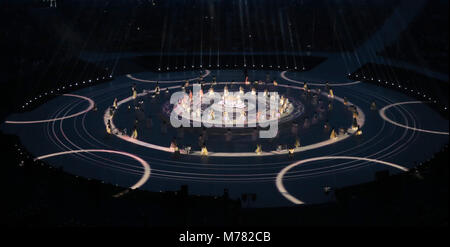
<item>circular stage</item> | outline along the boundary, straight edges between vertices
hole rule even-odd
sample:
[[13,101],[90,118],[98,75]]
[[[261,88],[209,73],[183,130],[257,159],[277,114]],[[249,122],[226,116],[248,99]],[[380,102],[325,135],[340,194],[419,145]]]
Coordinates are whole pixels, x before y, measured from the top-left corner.
[[[321,203],[333,200],[332,196],[324,192],[325,187],[336,188],[371,181],[377,171],[388,170],[392,173],[404,172],[430,156],[448,142],[448,122],[426,105],[398,92],[357,81],[329,82],[303,81],[297,77],[298,73],[261,70],[249,71],[250,80],[246,82],[241,70],[207,70],[163,73],[151,72],[120,76],[110,82],[89,87],[56,97],[32,111],[9,116],[1,127],[4,132],[18,135],[24,145],[35,157],[74,174],[132,188],[156,191],[176,191],[183,185],[189,185],[189,194],[208,195],[221,195],[227,188],[231,197],[236,198],[247,192],[257,194],[254,207],[270,207],[309,203]],[[275,136],[268,138],[261,138],[271,127],[276,128]],[[178,128],[174,127],[174,119],[187,120]],[[252,95],[258,101],[252,102],[244,97]],[[269,104],[261,106],[256,103],[263,101]],[[178,93],[182,97],[173,100]],[[195,90],[194,83],[202,92]]]

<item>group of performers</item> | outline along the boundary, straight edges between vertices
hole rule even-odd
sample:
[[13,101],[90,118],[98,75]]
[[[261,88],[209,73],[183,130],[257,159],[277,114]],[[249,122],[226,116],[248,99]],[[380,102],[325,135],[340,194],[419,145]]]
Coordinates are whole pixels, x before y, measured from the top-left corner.
[[[295,152],[296,149],[300,148],[300,140],[297,136],[295,139],[294,145],[284,145],[284,148],[283,145],[278,145],[277,149],[275,150],[278,152],[282,152],[283,150],[287,150],[288,154],[292,156]],[[257,143],[255,153],[259,155],[263,152],[261,144]]]
[[[118,108],[118,100],[116,97],[113,101],[112,106],[109,107],[109,118],[106,125],[106,133],[109,135],[113,134],[114,130],[113,130],[111,121],[112,121],[114,115]],[[138,124],[138,120],[136,118],[131,134],[130,138],[137,139],[138,137],[138,133],[137,129]],[[131,90],[132,92],[131,97],[136,101],[138,93],[137,94],[136,84],[133,84]],[[136,109],[140,108],[138,106],[139,104],[143,104],[143,102],[135,102],[135,109]],[[122,132],[118,131],[124,135],[126,135],[126,129]],[[128,105],[128,109],[131,109],[130,105],[129,107]],[[156,90],[154,91],[158,91],[160,90]],[[158,85],[157,88],[159,88]]]
[[[223,120],[230,123],[245,121],[247,119],[247,115],[243,99],[245,93],[244,89],[241,85],[237,93],[232,95],[227,85],[225,85],[221,99],[219,103],[222,108],[221,114]],[[175,107],[177,110],[178,114],[182,114],[186,113],[190,116],[197,118],[201,118],[202,113],[201,106],[194,110],[192,104],[194,98],[198,98],[201,104],[203,97],[213,98],[218,96],[217,95],[214,90],[214,86],[210,87],[207,94],[204,94],[203,87],[202,85],[201,88],[195,95],[190,89],[186,96],[180,99]],[[282,96],[279,102],[279,106],[277,111],[273,110],[269,113],[270,119],[279,119],[282,115],[288,111],[290,105],[289,98]],[[217,111],[210,109],[208,113],[208,120],[212,121],[216,120]],[[230,108],[240,109],[236,118],[230,117],[230,113],[225,109]],[[256,120],[258,121],[267,118],[261,115],[261,112],[256,113]],[[187,82],[182,85],[182,91],[186,92],[190,82]],[[251,91],[251,95],[256,95],[256,88],[252,86]],[[269,93],[267,88],[262,95],[269,98]],[[276,95],[270,95],[270,100],[274,102]],[[276,80],[273,85],[277,85]],[[244,105],[244,107],[240,106]]]
[[[247,107],[240,108],[239,116],[235,120],[234,115],[230,117],[229,113],[224,109],[229,108],[236,108],[244,103],[243,98],[245,91],[243,86],[239,86],[239,90],[236,94],[232,94],[226,84],[221,97],[222,111],[221,115],[226,122],[239,121],[243,121],[247,120]],[[214,76],[212,85],[209,89],[207,94],[203,93],[204,84],[202,80],[200,82],[201,87],[199,91],[194,94],[191,89],[185,97],[179,99],[177,107],[180,107],[185,112],[191,114],[197,118],[201,118],[202,111],[201,106],[194,111],[191,106],[195,98],[199,98],[201,103],[204,96],[211,98],[217,96],[214,90],[216,83],[216,79]],[[279,98],[278,107],[278,111],[271,110],[269,113],[271,119],[278,119],[289,110],[290,103],[288,98],[283,95]],[[118,107],[118,99],[115,98],[110,109],[110,118],[107,122],[106,127],[106,133],[110,135],[114,132],[112,128],[112,118]],[[353,120],[352,127],[356,135],[361,135],[362,131],[357,121],[358,113],[356,109],[353,109]],[[296,148],[300,148],[300,142],[297,137],[294,144],[287,148],[288,154],[293,155]],[[136,118],[130,137],[134,139],[138,139],[138,121]],[[278,98],[273,94],[269,95],[269,91],[266,87],[264,91],[263,96],[269,99],[272,103]],[[201,156],[208,156],[208,150],[204,141],[200,144],[201,150]],[[135,83],[131,89],[131,96],[135,101],[135,106],[138,95]],[[181,152],[175,140],[171,142],[170,147],[174,152]],[[208,113],[209,115],[209,120],[215,120],[217,112],[211,108]],[[330,99],[334,97],[333,91],[327,83],[326,90]],[[161,90],[157,82],[153,93],[153,97],[160,94]],[[259,110],[256,115],[257,122],[266,118]],[[335,139],[339,136],[333,128],[330,135],[330,139]],[[190,85],[187,80],[182,86],[182,90],[186,92]],[[258,155],[262,153],[262,147],[258,143],[255,151]],[[252,86],[250,91],[252,95],[256,95],[256,87]],[[278,86],[277,80],[272,80],[272,86]],[[184,152],[189,154],[191,146],[185,148]],[[248,75],[245,78],[245,84],[249,86]],[[349,105],[348,99],[344,98],[344,105]],[[260,81],[256,81],[253,85],[265,84]],[[309,91],[307,83],[303,86],[306,91]],[[374,101],[370,108],[377,109]],[[332,105],[330,102],[329,109],[332,110]],[[327,129],[328,122],[324,125]],[[266,81],[270,82],[269,77]],[[166,93],[169,91],[166,88]]]

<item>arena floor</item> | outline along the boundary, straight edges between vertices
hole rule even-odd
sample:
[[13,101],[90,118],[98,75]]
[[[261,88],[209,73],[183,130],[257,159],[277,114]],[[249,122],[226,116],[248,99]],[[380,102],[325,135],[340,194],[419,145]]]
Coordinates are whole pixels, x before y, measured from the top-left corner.
[[[425,104],[396,91],[357,81],[328,81],[335,95],[333,99],[326,97],[325,82],[318,79],[307,81],[308,88],[318,93],[316,99],[305,92],[302,73],[290,71],[254,70],[249,71],[249,81],[272,79],[278,81],[278,87],[270,84],[257,86],[260,92],[266,88],[284,95],[298,106],[304,106],[304,110],[279,126],[279,134],[275,139],[258,139],[253,128],[227,130],[223,128],[204,129],[200,128],[175,129],[170,124],[164,110],[169,104],[170,95],[179,90],[187,79],[192,84],[202,77],[206,84],[211,83],[213,76],[217,79],[217,90],[222,90],[225,84],[235,91],[243,84],[244,74],[239,70],[195,71],[158,73],[148,72],[117,77],[110,82],[76,90],[53,99],[32,111],[9,116],[0,129],[6,133],[18,135],[26,148],[36,157],[76,175],[100,180],[117,185],[154,191],[178,191],[181,185],[188,185],[190,194],[219,196],[228,188],[230,197],[237,198],[244,193],[256,194],[256,200],[249,205],[255,207],[273,207],[307,203],[321,203],[334,200],[333,193],[324,193],[324,187],[335,188],[372,181],[376,172],[386,170],[395,173],[403,172],[420,162],[428,159],[444,145],[448,143],[448,121]],[[113,122],[118,130],[128,129],[128,135],[107,135],[105,129],[107,113],[115,98],[122,102],[114,115]],[[351,131],[330,140],[331,129],[351,129],[353,113],[348,110],[348,104],[358,108],[358,122],[361,126],[362,135],[356,135]],[[131,87],[135,84],[145,111],[137,113],[130,105]],[[174,154],[169,145],[175,137],[179,146],[189,145],[193,148],[191,154]],[[289,155],[286,149],[277,150],[278,145],[292,145],[297,137],[301,143],[293,155]],[[200,147],[198,139],[200,135],[206,139],[209,154],[206,158],[199,155]],[[136,119],[138,123],[138,139],[128,137]],[[162,94],[150,98],[158,80]],[[262,153],[258,155],[254,151],[258,143],[262,145]],[[370,107],[373,101],[377,108]]]

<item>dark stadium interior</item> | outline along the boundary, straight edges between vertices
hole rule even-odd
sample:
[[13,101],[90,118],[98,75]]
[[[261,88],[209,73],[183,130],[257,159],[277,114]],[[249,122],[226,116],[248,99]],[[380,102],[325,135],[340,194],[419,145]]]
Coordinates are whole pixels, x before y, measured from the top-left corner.
[[[80,226],[361,226],[448,226],[448,126],[448,38],[448,0],[440,0],[392,0],[94,0],[7,0],[0,3],[1,55],[0,100],[2,166],[0,173],[6,188],[1,195],[7,210],[2,210],[2,225],[15,227]],[[232,144],[210,137],[208,160],[172,155],[122,142],[115,137],[104,138],[103,113],[112,102],[114,89],[129,96],[132,85],[144,93],[159,84],[164,92],[165,86],[177,86],[194,75],[201,83],[230,82],[264,81],[266,86],[274,81],[292,88],[285,91],[287,96],[296,98],[296,86],[313,88],[332,89],[336,95],[360,104],[365,114],[364,140],[353,136],[346,140],[315,151],[279,157],[256,157],[213,159],[214,147],[229,148]],[[46,113],[40,119],[60,114],[61,94],[77,94],[95,99],[95,112],[86,113],[87,128],[109,149],[124,150],[149,160],[152,171],[146,187],[131,189],[127,183],[133,176],[120,180],[121,172],[110,176],[100,170],[89,175],[88,170],[78,173],[69,166],[85,161],[68,155],[46,160],[35,160],[38,156],[72,149],[68,139],[78,133],[77,123],[85,127],[85,118],[59,128],[67,143],[52,149],[56,139],[42,134],[24,137],[33,131],[46,130],[50,133],[50,127],[24,130],[28,125],[11,127],[4,121]],[[341,152],[349,156],[367,157],[403,165],[409,170],[401,173],[385,166],[371,170],[366,166],[345,167],[344,183],[337,178],[342,174],[325,165],[317,168],[326,171],[328,176],[315,180],[316,175],[299,168],[294,172],[305,172],[304,177],[290,179],[285,185],[298,197],[306,188],[297,188],[311,183],[311,192],[304,195],[311,203],[295,205],[279,194],[275,185],[278,172],[292,163],[308,158],[327,156]],[[425,103],[418,107],[404,108],[401,117],[394,116],[395,110],[385,115],[403,123],[394,126],[378,115],[378,110],[404,101]],[[227,184],[227,176],[251,178],[263,173],[265,184],[258,190],[259,183]],[[335,103],[333,112],[318,121],[318,125],[333,123],[338,131],[337,121],[328,120],[348,108]],[[142,138],[147,135],[169,145],[172,139],[170,128],[168,135],[140,132]],[[288,130],[316,117],[310,114],[281,126]],[[212,181],[220,175],[213,172],[215,165],[228,172],[217,183],[199,179],[207,174]],[[128,124],[138,120],[131,117],[115,122]],[[169,177],[174,174],[186,177],[173,183]],[[161,121],[157,112],[150,114],[150,121]],[[307,101],[316,95],[304,94],[299,102]],[[90,124],[92,119],[99,120],[101,130]],[[249,169],[253,165],[268,164],[267,168]],[[289,136],[273,139],[282,145]],[[96,91],[103,92],[106,103],[102,103]],[[175,168],[182,164],[191,164],[196,167]],[[157,160],[171,167],[164,170]],[[195,168],[205,173],[194,175]],[[304,128],[299,133],[316,130]],[[394,27],[398,17],[402,24]],[[154,104],[149,94],[145,99]],[[377,110],[372,109],[372,102],[377,104]],[[375,144],[366,147],[371,139]],[[398,153],[390,152],[398,146]],[[327,180],[333,185],[328,189]]]

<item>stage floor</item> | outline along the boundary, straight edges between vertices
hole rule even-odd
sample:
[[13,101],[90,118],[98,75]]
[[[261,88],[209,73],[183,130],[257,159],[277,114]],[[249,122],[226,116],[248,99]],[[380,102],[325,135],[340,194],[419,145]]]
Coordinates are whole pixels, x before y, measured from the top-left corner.
[[[366,83],[349,81],[329,82],[336,97],[331,102],[334,109],[328,110],[329,99],[324,95],[318,95],[322,103],[314,102],[301,89],[303,85],[300,72],[288,72],[259,70],[249,71],[250,81],[260,80],[266,81],[267,76],[278,81],[279,86],[270,88],[305,106],[304,112],[293,119],[281,124],[279,135],[275,139],[264,140],[254,139],[253,130],[246,131],[232,130],[231,135],[227,135],[226,129],[213,129],[189,128],[182,130],[172,128],[162,110],[173,94],[187,80],[194,82],[201,77],[209,84],[215,76],[218,84],[235,82],[236,91],[244,77],[241,70],[213,70],[158,73],[149,72],[117,77],[113,81],[74,91],[67,95],[58,96],[32,111],[9,116],[1,126],[2,132],[18,135],[26,148],[34,155],[42,158],[51,165],[80,176],[102,180],[117,185],[155,191],[178,191],[181,185],[189,185],[189,194],[221,196],[226,188],[231,198],[238,198],[244,193],[254,193],[257,197],[250,205],[254,207],[269,207],[286,206],[302,203],[321,203],[334,200],[333,193],[324,194],[324,187],[336,188],[371,181],[377,171],[388,170],[393,174],[401,172],[429,158],[448,142],[448,121],[425,104],[398,92]],[[113,121],[117,128],[126,129],[130,133],[136,119],[140,120],[138,142],[130,138],[105,134],[105,113],[116,98],[120,101],[131,96],[131,87],[135,82],[138,93],[155,89],[157,80],[162,91],[155,99],[146,94],[137,99],[143,101],[145,111],[137,114],[133,108],[128,109],[128,102],[121,105],[115,114]],[[352,123],[352,114],[340,99],[345,99],[358,107],[363,117],[362,136],[350,135],[329,142],[330,130],[323,129],[326,122],[334,128],[349,128]],[[174,136],[179,145],[191,145],[194,151],[200,151],[198,140],[200,135],[207,136],[207,143],[211,156],[202,157],[193,153],[189,155],[175,155],[168,149]],[[284,152],[274,152],[279,144],[291,144],[296,136],[301,140],[301,146],[292,157]],[[325,81],[309,81],[308,85],[310,89],[325,91]],[[255,155],[256,143],[262,143],[264,155]],[[371,109],[371,102],[376,102],[377,109]],[[98,111],[90,110],[94,101]],[[170,87],[169,94],[164,93],[166,87]]]

